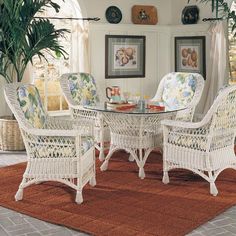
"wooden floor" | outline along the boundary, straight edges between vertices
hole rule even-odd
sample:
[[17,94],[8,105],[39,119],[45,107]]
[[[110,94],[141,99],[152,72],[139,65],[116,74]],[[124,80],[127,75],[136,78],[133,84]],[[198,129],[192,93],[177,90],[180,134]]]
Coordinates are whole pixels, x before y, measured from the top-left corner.
[[[25,236],[42,236],[46,235],[55,236],[85,236],[89,234],[87,234],[77,231],[72,230],[65,227],[60,226],[51,224],[16,212],[2,207],[0,207],[0,236],[14,236],[18,235]],[[198,228],[187,236],[213,236],[217,235],[224,236],[222,235],[229,236],[236,235],[236,205],[222,214]],[[0,152],[0,167],[11,165],[21,162],[25,162],[27,160],[25,152],[10,153],[10,152]]]

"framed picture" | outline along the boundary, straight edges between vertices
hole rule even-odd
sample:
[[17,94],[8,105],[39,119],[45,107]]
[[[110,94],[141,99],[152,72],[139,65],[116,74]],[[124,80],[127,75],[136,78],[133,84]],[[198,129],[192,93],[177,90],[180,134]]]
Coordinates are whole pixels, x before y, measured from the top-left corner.
[[145,36],[117,35],[105,35],[105,78],[124,78],[141,77],[145,77],[145,43],[146,39]]
[[205,48],[205,36],[197,36],[193,37],[175,37],[175,71],[178,72],[192,72],[201,74],[204,78],[205,80],[206,78],[206,69]]

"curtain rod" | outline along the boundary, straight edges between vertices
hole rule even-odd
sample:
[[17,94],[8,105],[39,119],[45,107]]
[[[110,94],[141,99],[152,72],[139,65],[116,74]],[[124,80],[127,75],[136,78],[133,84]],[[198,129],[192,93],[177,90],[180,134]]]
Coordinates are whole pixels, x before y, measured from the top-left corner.
[[89,18],[80,18],[66,17],[35,17],[33,18],[44,19],[57,19],[61,20],[59,19],[74,20],[81,20],[85,21],[83,20],[92,21],[99,21],[100,19],[99,17]]
[[202,22],[203,21],[204,22],[208,21],[212,21],[223,20],[222,16],[221,18],[217,17],[219,18],[203,18]]

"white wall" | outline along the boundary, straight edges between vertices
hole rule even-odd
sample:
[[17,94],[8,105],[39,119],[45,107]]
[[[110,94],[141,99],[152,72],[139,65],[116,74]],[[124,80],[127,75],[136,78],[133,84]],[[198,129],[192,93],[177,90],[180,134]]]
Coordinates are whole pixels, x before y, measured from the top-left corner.
[[4,87],[6,83],[4,78],[1,75],[0,78],[0,116],[2,116],[11,115],[10,108],[9,110],[8,106],[5,101],[4,92]]
[[[121,24],[117,25],[105,24],[92,24],[90,28],[91,72],[95,78],[100,89],[100,91],[103,91],[103,97],[105,92],[105,87],[113,85],[117,85],[121,87],[122,91],[128,91],[132,94],[139,93],[142,95],[154,96],[159,82],[163,75],[167,73],[171,70],[170,55],[171,55],[170,46],[170,27],[166,26],[156,26]],[[146,74],[145,78],[131,78],[109,79],[105,79],[105,34],[122,35],[142,35],[146,36]]]
[[169,24],[171,24],[171,5],[175,0],[121,0],[112,1],[108,0],[83,0],[85,6],[87,10],[87,16],[90,17],[99,17],[102,19],[98,22],[101,23],[108,23],[106,20],[105,16],[105,12],[108,7],[113,5],[118,7],[121,11],[122,13],[122,20],[119,24],[127,24],[131,23],[131,9],[133,5],[152,5],[156,7],[157,8],[158,18],[158,24],[164,25]]
[[[112,5],[119,7],[122,13],[122,20],[119,24],[127,24],[131,23],[131,9],[133,5],[152,5],[157,8],[158,16],[158,25],[164,25],[171,24],[175,25],[182,24],[181,21],[182,10],[183,10],[185,6],[196,5],[199,7],[200,13],[200,18],[198,23],[201,23],[202,19],[206,17],[207,18],[212,16],[210,3],[204,4],[206,3],[200,3],[200,1],[196,2],[195,0],[191,0],[189,4],[187,0],[127,0],[118,0],[114,1],[106,0],[79,0],[79,2],[83,2],[83,8],[86,8],[86,13],[88,17],[101,17],[100,23],[107,23],[105,16],[105,12],[108,7]],[[231,1],[233,0],[228,0]]]
[[[92,24],[90,28],[90,39],[91,71],[97,82],[100,90],[105,98],[105,88],[112,85],[117,85],[121,87],[122,91],[129,91],[133,94],[138,93],[152,97],[154,96],[160,80],[165,74],[175,70],[174,64],[175,60],[174,49],[174,38],[177,36],[206,36],[206,74],[209,74],[208,68],[210,41],[210,37],[208,33],[209,24],[184,25],[166,26],[149,26],[125,24],[114,25],[106,24]],[[128,34],[133,35],[146,35],[146,78],[133,78],[105,79],[105,34],[126,35]],[[207,95],[205,90],[202,97],[202,101],[204,101]],[[201,113],[203,109],[201,105],[196,110]],[[209,80],[206,78],[206,89],[208,86]]]
[[[119,85],[123,91],[128,90],[133,94],[138,93],[152,97],[155,93],[159,82],[163,75],[172,71],[174,71],[174,38],[177,36],[206,36],[206,74],[208,74],[208,68],[210,40],[208,32],[210,22],[204,23],[201,20],[206,17],[212,17],[210,5],[199,4],[200,14],[200,19],[198,24],[188,25],[183,25],[181,22],[181,17],[182,9],[187,5],[187,0],[171,0],[171,2],[162,0],[157,2],[159,13],[163,15],[159,20],[158,24],[153,26],[143,25],[134,25],[129,20],[130,14],[130,9],[133,4],[143,4],[135,2],[131,0],[123,1],[119,1],[120,5],[113,3],[119,7],[126,6],[126,10],[123,12],[125,17],[121,23],[117,24],[111,24],[107,23],[104,17],[105,9],[110,5],[109,1],[105,0],[104,1],[100,1],[98,7],[88,8],[88,16],[98,16],[102,18],[102,23],[92,23],[90,29],[90,38],[91,72],[95,77],[104,97],[105,95],[105,87],[113,85]],[[146,78],[140,78],[105,79],[105,34],[128,35],[146,35]],[[94,0],[86,0],[87,8],[96,1]],[[204,101],[207,95],[205,90],[201,101]],[[200,104],[197,111],[201,112],[202,108]],[[193,5],[197,3],[193,0],[189,5]],[[208,86],[208,80],[206,77],[206,89]],[[101,11],[100,15],[96,15]]]

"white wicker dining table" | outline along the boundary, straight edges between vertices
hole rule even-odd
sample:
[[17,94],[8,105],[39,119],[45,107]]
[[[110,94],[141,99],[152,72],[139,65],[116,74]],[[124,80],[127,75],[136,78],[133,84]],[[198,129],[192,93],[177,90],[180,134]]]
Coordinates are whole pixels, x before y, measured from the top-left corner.
[[106,102],[102,104],[98,104],[95,106],[85,106],[86,109],[93,110],[101,113],[105,121],[108,125],[110,129],[111,141],[109,151],[103,163],[100,168],[102,172],[103,171],[107,170],[109,161],[113,153],[118,150],[124,150],[130,154],[129,160],[135,160],[139,168],[139,176],[141,179],[145,178],[144,166],[149,155],[151,151],[158,147],[162,148],[162,135],[161,120],[166,119],[174,119],[178,110],[172,110],[166,107],[165,106],[165,110],[151,109],[137,107],[132,109],[123,109],[121,110],[108,108]]

